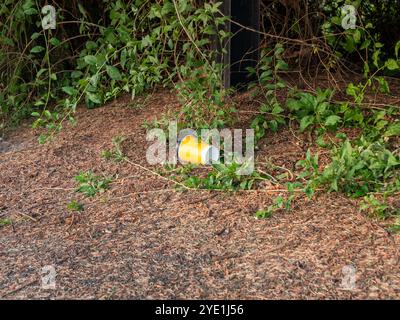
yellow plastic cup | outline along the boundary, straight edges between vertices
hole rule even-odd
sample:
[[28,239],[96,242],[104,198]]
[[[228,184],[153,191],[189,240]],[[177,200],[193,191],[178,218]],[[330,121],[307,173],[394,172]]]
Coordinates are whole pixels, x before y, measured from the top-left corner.
[[199,141],[197,137],[193,135],[186,135],[182,140],[179,145],[178,150],[178,157],[181,162],[186,163],[207,165],[219,160],[219,150],[215,147],[211,145]]

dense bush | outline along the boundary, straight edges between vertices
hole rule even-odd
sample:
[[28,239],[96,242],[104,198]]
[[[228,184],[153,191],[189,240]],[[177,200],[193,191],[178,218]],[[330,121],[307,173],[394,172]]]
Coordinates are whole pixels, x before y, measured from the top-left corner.
[[[101,105],[123,92],[128,92],[134,97],[157,85],[178,86],[180,95],[186,106],[185,113],[190,116],[195,109],[198,123],[203,126],[219,126],[217,105],[222,108],[223,93],[220,83],[221,66],[215,62],[215,51],[211,49],[211,36],[214,42],[227,36],[221,31],[217,37],[216,31],[226,18],[218,15],[218,4],[203,4],[185,0],[149,1],[140,0],[123,1],[83,2],[74,1],[57,4],[57,30],[42,30],[40,10],[46,1],[25,0],[21,1],[7,0],[0,9],[1,24],[0,45],[0,103],[2,107],[2,126],[31,114],[38,118],[34,126],[46,126],[50,131],[50,136],[61,128],[64,119],[74,120],[72,116],[78,103],[84,101],[89,108]],[[204,107],[194,109],[189,102],[194,99]],[[204,88],[194,92],[194,88]],[[210,76],[201,77],[202,73]]]
[[[83,102],[90,108],[103,104],[123,92],[129,92],[133,97],[157,85],[165,85],[177,88],[185,108],[182,114],[189,125],[200,127],[217,127],[232,119],[233,108],[225,108],[223,103],[225,92],[221,89],[220,76],[222,66],[217,64],[212,42],[221,41],[228,36],[221,27],[226,19],[219,15],[219,4],[213,1],[173,0],[63,1],[51,2],[57,9],[57,29],[44,31],[41,27],[41,8],[49,2],[40,0],[5,0],[0,8],[0,85],[1,127],[5,128],[32,114],[37,117],[36,126],[46,126],[53,133],[61,128],[62,121],[69,119],[73,122],[73,114],[78,103]],[[343,0],[327,1],[265,1],[262,4],[264,44],[272,48],[278,41],[285,46],[288,62],[317,59],[327,69],[337,68],[349,59],[367,73],[388,68],[394,75],[398,70],[397,57],[400,44],[390,35],[399,28],[398,19],[400,7],[398,1],[375,1],[371,0],[353,3],[358,8],[357,29],[343,31],[340,26],[343,15],[340,8],[347,2]],[[193,108],[194,100],[197,107]]]

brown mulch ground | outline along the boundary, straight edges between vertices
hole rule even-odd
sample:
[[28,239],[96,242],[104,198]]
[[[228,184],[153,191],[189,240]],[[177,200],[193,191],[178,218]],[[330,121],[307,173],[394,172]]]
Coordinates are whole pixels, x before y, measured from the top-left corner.
[[[189,298],[244,299],[277,299],[400,298],[399,236],[389,234],[381,223],[361,214],[354,202],[336,194],[318,194],[314,200],[298,199],[291,212],[281,212],[266,220],[255,220],[254,213],[268,205],[276,195],[266,191],[229,193],[201,191],[187,192],[174,191],[171,183],[128,163],[117,164],[101,158],[101,151],[111,147],[111,137],[118,135],[129,137],[123,146],[132,162],[146,166],[144,158],[146,145],[143,121],[177,106],[175,98],[166,92],[155,95],[145,109],[126,108],[124,99],[104,108],[93,110],[80,109],[77,116],[78,124],[76,128],[65,128],[53,143],[42,146],[37,144],[37,136],[27,127],[10,136],[7,143],[3,142],[0,157],[0,219],[12,219],[12,225],[0,226],[0,298],[10,299],[29,298],[80,298],[185,299]],[[277,164],[290,168],[304,151],[300,141],[289,130],[268,137],[260,148],[259,159],[274,159]],[[89,199],[75,192],[74,176],[88,169],[105,176],[118,175],[108,192]],[[57,290],[41,289],[41,267],[52,264],[56,269]],[[352,264],[356,269],[356,290],[349,291],[342,288],[342,267]],[[85,211],[74,214],[65,208],[73,198],[84,204]]]

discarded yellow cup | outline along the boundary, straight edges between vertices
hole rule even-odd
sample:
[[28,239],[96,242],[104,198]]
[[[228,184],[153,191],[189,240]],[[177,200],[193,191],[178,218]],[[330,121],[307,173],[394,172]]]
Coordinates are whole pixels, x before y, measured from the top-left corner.
[[186,135],[182,140],[179,145],[178,150],[178,156],[181,162],[186,163],[199,164],[206,165],[210,164],[219,160],[219,150],[215,147],[211,145],[201,142],[196,136],[192,135]]

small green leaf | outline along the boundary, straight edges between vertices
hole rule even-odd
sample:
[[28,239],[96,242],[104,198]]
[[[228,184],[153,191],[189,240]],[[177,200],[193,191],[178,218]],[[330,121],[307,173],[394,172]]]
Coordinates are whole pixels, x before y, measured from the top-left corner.
[[40,37],[40,33],[36,32],[31,35],[31,40],[35,40]]
[[44,113],[45,117],[47,117],[49,119],[53,118],[52,117],[51,112],[49,110],[45,110]]
[[360,48],[361,50],[364,49],[368,48],[371,43],[371,40],[370,39],[366,39],[363,43]]
[[260,219],[264,219],[269,218],[273,215],[273,208],[272,206],[270,207],[266,210],[260,210],[255,213],[256,218]]
[[359,29],[356,29],[353,34],[353,38],[357,44],[358,43],[359,43],[361,39],[361,33]]
[[91,55],[87,55],[86,57],[85,55],[84,61],[89,65],[93,65],[94,67],[97,63],[97,58],[95,56]]
[[47,136],[43,134],[41,134],[38,138],[38,140],[39,144],[43,144],[46,143],[47,139]]
[[54,37],[49,40],[49,41],[53,46],[57,46],[61,43],[60,40]]
[[328,146],[329,145],[325,142],[324,137],[325,136],[320,136],[316,141],[317,145],[324,148]]
[[117,68],[113,66],[107,65],[106,68],[107,73],[110,77],[111,79],[116,80],[122,80],[122,78],[121,74]]
[[84,74],[80,71],[74,71],[71,73],[71,77],[75,79],[80,77]]
[[75,200],[71,201],[67,206],[67,209],[70,211],[79,211],[77,212],[83,211],[84,208],[83,205]]
[[4,219],[0,219],[0,227],[9,226],[7,225],[12,225],[12,220],[5,218]]
[[314,116],[306,116],[302,118],[300,122],[300,131],[302,132],[306,129],[311,125],[314,123]]
[[64,86],[63,88],[62,86],[62,90],[67,94],[71,96],[72,95],[77,91],[72,87],[68,86]]
[[339,116],[335,115],[332,115],[328,117],[325,121],[325,125],[328,126],[335,126],[339,123],[341,122],[341,118]]
[[142,42],[141,43],[143,48],[147,47],[152,45],[152,41],[149,35],[146,35],[142,40]]
[[385,137],[396,136],[400,136],[400,122],[396,122],[396,123],[390,125],[386,131],[384,135]]
[[33,53],[39,53],[45,50],[45,48],[41,46],[36,46],[32,48],[30,52]]
[[100,96],[96,93],[88,92],[87,95],[88,99],[94,103],[96,104],[100,104],[102,103],[101,100]]
[[388,70],[395,70],[399,69],[399,64],[395,61],[397,60],[392,59],[388,59],[385,64],[385,66],[386,66]]

